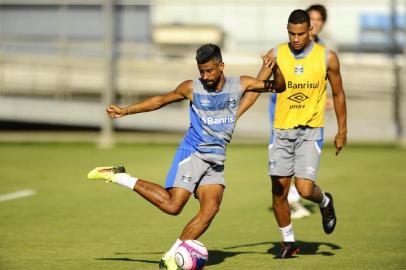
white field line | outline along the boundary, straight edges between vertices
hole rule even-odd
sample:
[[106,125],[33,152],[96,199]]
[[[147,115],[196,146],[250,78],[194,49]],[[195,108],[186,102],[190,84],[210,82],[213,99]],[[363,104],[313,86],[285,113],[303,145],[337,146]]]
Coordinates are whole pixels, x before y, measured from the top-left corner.
[[0,195],[0,202],[4,202],[5,201],[17,199],[34,195],[36,194],[36,191],[34,190],[24,189],[26,190],[19,190],[15,192],[9,193],[4,194]]

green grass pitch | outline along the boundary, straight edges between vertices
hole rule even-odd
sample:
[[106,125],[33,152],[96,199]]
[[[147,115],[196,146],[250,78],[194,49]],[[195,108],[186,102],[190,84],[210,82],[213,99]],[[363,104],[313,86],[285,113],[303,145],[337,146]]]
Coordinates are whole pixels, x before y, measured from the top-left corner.
[[[91,182],[85,179],[87,172],[95,166],[123,163],[132,175],[162,184],[176,149],[176,144],[121,144],[111,150],[101,150],[90,144],[4,144],[0,145],[0,195],[24,189],[32,189],[38,191],[35,196],[0,202],[0,269],[62,270],[67,269],[132,269],[158,269],[158,260],[179,235],[184,225],[194,214],[199,206],[193,197],[180,216],[175,217],[166,215],[129,190],[111,183]],[[212,270],[223,269],[307,269],[341,269],[406,269],[406,218],[405,201],[406,175],[406,151],[394,146],[349,146],[336,158],[333,147],[325,147],[322,158],[318,182],[323,190],[331,192],[334,196],[338,221],[336,231],[331,235],[324,235],[317,206],[310,203],[305,204],[315,213],[310,217],[294,221],[295,236],[302,249],[296,258],[285,260],[273,260],[281,237],[270,208],[271,204],[270,182],[267,173],[267,146],[230,144],[225,169],[227,187],[220,212],[209,229],[200,240],[208,246],[210,258],[206,269]]]

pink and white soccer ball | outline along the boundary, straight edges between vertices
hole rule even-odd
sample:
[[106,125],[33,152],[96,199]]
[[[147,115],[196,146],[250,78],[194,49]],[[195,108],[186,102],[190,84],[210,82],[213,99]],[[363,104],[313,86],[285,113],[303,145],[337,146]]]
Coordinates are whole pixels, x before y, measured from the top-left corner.
[[205,246],[200,242],[196,240],[186,240],[181,243],[178,247],[175,254],[175,260],[178,267],[183,270],[198,270],[203,269],[208,259],[208,252]]

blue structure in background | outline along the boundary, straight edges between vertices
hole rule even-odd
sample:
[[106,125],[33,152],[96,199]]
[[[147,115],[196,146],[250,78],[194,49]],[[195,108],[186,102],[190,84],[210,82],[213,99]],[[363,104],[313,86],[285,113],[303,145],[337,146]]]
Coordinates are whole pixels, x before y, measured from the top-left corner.
[[[390,15],[380,14],[362,14],[360,17],[360,36],[359,51],[368,51],[373,52],[375,51],[384,52],[392,48],[392,19]],[[398,52],[402,51],[405,40],[404,32],[406,25],[406,16],[402,15],[397,15],[395,19],[394,29],[393,29],[395,37],[395,44],[394,49]]]

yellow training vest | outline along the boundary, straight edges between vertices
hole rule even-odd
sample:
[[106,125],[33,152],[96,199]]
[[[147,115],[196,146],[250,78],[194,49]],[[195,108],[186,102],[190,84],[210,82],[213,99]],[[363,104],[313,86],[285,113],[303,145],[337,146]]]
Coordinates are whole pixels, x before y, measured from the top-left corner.
[[274,118],[274,128],[285,129],[290,129],[300,126],[323,127],[324,123],[324,111],[326,95],[327,78],[326,73],[326,48],[313,42],[304,51],[304,57],[299,59],[295,58],[287,43],[279,45],[277,49],[276,61],[284,77],[286,86],[286,91],[277,95],[276,100]]

